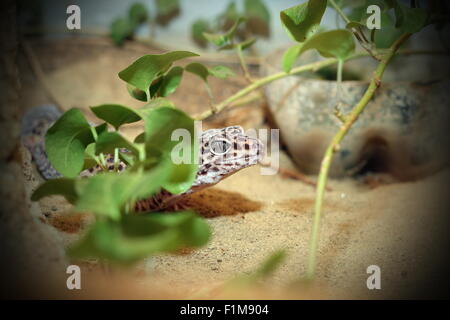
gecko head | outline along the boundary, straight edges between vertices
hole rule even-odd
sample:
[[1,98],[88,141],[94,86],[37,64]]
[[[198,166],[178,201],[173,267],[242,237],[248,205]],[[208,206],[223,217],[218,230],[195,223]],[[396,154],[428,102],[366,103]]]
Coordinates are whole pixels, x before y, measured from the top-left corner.
[[233,126],[220,129],[213,129],[202,132],[200,144],[200,154],[199,169],[197,175],[196,184],[208,185],[215,184],[224,178],[244,168],[257,164],[260,159],[264,156],[264,145],[260,140],[244,133],[242,127],[238,126]]

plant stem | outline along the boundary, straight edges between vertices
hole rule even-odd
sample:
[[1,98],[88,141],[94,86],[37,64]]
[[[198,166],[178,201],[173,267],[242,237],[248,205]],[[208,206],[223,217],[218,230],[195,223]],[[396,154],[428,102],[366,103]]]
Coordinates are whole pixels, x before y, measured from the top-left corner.
[[[362,30],[359,26],[358,28],[351,28],[354,35],[360,44],[362,48],[368,52],[374,59],[379,60],[380,60],[377,54],[369,45],[369,43]],[[350,20],[341,9],[335,2],[334,0],[329,0],[329,1],[338,14],[341,16],[346,23],[347,24],[352,21],[350,21]]]
[[239,59],[240,64],[245,77],[249,83],[251,83],[253,82],[249,73],[245,60],[243,53],[242,48],[239,44],[236,49]]
[[338,14],[343,18],[347,25],[350,21],[349,18],[348,18],[338,5],[336,4],[334,0],[329,0],[329,1]]
[[316,196],[311,236],[310,240],[309,253],[307,264],[306,279],[311,280],[315,277],[316,258],[319,236],[320,218],[321,216],[324,193],[328,173],[334,153],[339,147],[340,143],[359,116],[365,108],[379,86],[381,79],[386,67],[402,43],[409,38],[410,34],[406,33],[399,38],[391,47],[382,58],[376,69],[368,87],[362,98],[355,106],[346,118],[345,122],[340,128],[331,141],[326,150],[323,158],[321,164],[316,192]]
[[98,135],[96,131],[95,127],[92,127],[91,125],[90,130],[94,139],[94,141],[97,141],[98,137]]
[[114,148],[114,171],[117,171],[119,162],[119,148]]
[[370,40],[372,44],[372,46],[375,42],[375,34],[377,29],[375,28],[371,30],[370,36]]
[[[308,71],[316,71],[327,66],[335,64],[338,60],[334,58],[329,58],[324,60],[308,64],[294,68],[288,73],[284,72],[279,72],[257,80],[253,82],[246,87],[223,101],[215,106],[215,111],[211,110],[207,110],[199,115],[194,117],[198,120],[203,120],[221,111],[229,105],[229,104],[242,97],[254,90],[274,81],[295,74],[297,74]],[[364,56],[368,56],[368,54],[364,52],[360,52],[353,55],[346,59],[347,60],[353,59]]]
[[[103,152],[98,155],[100,156],[94,158],[100,166],[102,166],[105,171],[107,170],[107,167]],[[95,127],[92,127],[91,125],[90,129],[94,139],[94,141],[97,141],[98,137]]]
[[340,103],[341,95],[342,75],[343,69],[343,60],[341,59],[338,60],[337,75],[337,91],[336,95],[337,103],[338,105]]
[[214,113],[216,112],[215,107],[215,103],[214,96],[212,92],[211,88],[207,82],[205,82],[205,86],[207,93],[209,97],[209,103],[211,112]]
[[335,111],[334,113],[339,120],[343,123],[345,122],[345,117],[342,113],[340,109],[341,101],[342,81],[343,64],[343,60],[339,58],[338,62],[337,71],[336,92],[336,99],[335,108],[334,106]]
[[[282,72],[276,73],[257,80],[250,84],[233,95],[224,100],[215,106],[214,110],[208,110],[192,117],[198,120],[204,120],[230,106],[235,101],[255,90],[267,84],[279,79],[308,71],[316,71],[320,69],[334,64],[339,61],[333,57],[328,59],[294,68],[288,73]],[[449,52],[445,51],[423,50],[410,50],[407,49],[403,50],[399,50],[396,54],[409,55],[429,55],[427,54],[436,55],[449,55]],[[368,56],[371,54],[367,52],[359,52],[345,59],[345,61]],[[380,54],[385,53],[382,50]]]

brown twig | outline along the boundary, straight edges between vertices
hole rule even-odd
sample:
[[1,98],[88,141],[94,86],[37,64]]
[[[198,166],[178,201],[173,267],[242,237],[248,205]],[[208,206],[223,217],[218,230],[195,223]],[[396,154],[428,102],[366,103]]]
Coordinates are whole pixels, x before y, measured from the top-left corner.
[[[317,184],[316,182],[312,180],[304,174],[295,170],[284,168],[279,168],[278,170],[279,174],[283,177],[297,180],[309,185],[310,185],[316,188]],[[334,190],[330,187],[326,186],[325,189],[328,191],[332,191]]]

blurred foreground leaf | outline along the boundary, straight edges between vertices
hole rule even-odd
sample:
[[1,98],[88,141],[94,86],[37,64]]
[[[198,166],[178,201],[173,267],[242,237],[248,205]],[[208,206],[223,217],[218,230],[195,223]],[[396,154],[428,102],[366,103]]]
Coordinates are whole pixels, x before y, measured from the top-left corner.
[[173,251],[186,247],[198,247],[206,244],[211,235],[210,227],[205,221],[191,212],[166,213],[154,213],[143,216],[142,215],[136,216],[132,215],[126,216],[119,222],[105,221],[99,221],[92,225],[85,238],[77,243],[68,250],[69,255],[74,258],[100,258],[124,264],[130,264],[149,255],[162,252]]
[[75,188],[75,180],[70,178],[59,178],[57,179],[52,179],[46,181],[37,188],[33,193],[31,197],[31,201],[37,201],[45,197],[53,195],[60,195],[64,197],[70,203],[74,204],[78,198],[78,195]]

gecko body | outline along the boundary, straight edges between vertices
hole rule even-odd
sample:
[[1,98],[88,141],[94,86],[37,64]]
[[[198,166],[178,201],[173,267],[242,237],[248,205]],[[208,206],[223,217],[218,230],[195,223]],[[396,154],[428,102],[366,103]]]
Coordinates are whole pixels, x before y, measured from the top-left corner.
[[[199,164],[196,178],[190,189],[180,194],[173,194],[163,189],[153,196],[143,200],[137,201],[134,208],[136,212],[161,211],[169,207],[175,207],[185,196],[214,185],[231,175],[247,167],[257,164],[264,154],[264,144],[258,139],[245,134],[243,128],[239,126],[231,126],[219,129],[210,129],[202,132],[199,144]],[[52,166],[45,152],[45,134],[49,127],[61,116],[61,112],[54,106],[47,105],[34,108],[25,115],[22,122],[22,142],[30,152],[38,170],[44,179],[53,179],[61,176]],[[126,170],[126,164],[121,160],[115,168],[113,155],[106,155],[105,159],[108,170],[112,171],[116,170],[121,171]],[[80,176],[92,176],[104,170],[98,165],[80,172]]]

